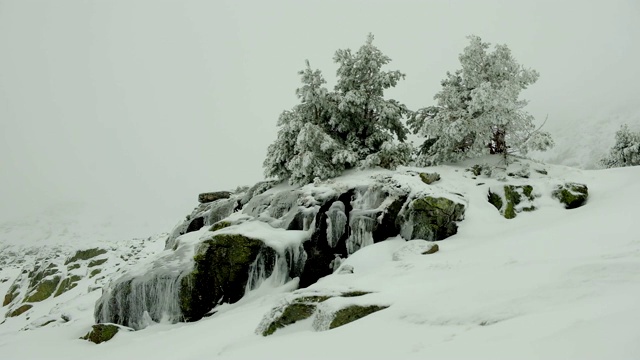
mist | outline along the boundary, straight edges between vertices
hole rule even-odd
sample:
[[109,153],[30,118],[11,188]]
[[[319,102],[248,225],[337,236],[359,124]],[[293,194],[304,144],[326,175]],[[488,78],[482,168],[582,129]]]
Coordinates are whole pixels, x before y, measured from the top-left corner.
[[262,179],[262,164],[268,145],[276,138],[278,114],[296,104],[295,90],[299,85],[298,73],[307,58],[313,68],[320,68],[331,87],[335,82],[334,51],[341,48],[358,49],[370,31],[375,35],[374,44],[393,59],[388,68],[404,71],[407,78],[387,94],[414,109],[431,105],[445,73],[459,68],[458,55],[467,43],[466,35],[476,34],[492,44],[508,44],[519,63],[540,71],[541,79],[522,95],[531,101],[528,110],[551,130],[579,122],[580,118],[621,108],[637,108],[640,87],[640,3],[635,0],[597,1],[282,1],[158,1],[154,0],[100,1],[79,0],[49,1],[0,1],[0,222],[63,203],[81,202],[93,209],[157,223],[163,232],[195,206],[198,192],[233,189],[239,185],[250,185]]

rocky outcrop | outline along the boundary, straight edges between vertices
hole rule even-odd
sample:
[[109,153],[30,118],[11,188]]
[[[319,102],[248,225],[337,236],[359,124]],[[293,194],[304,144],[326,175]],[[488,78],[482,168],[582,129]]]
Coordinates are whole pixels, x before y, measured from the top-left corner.
[[220,191],[216,192],[212,192],[204,193],[199,194],[198,198],[198,202],[201,203],[207,203],[215,201],[222,199],[227,199],[231,196],[231,192],[225,191]]
[[587,186],[583,184],[573,183],[566,183],[566,184],[558,186],[554,192],[553,190],[552,196],[558,200],[564,205],[566,209],[574,209],[581,206],[585,204],[588,198],[588,190]]
[[[97,323],[114,323],[138,329],[161,319],[172,321],[195,321],[211,313],[219,304],[236,302],[267,279],[277,279],[279,285],[297,276],[299,287],[304,288],[333,273],[342,260],[364,247],[400,234],[407,239],[441,240],[456,233],[457,223],[463,219],[465,207],[461,196],[453,194],[449,197],[431,196],[431,186],[421,181],[418,173],[408,172],[402,174],[376,175],[370,180],[352,184],[328,183],[318,187],[314,185],[278,190],[273,182],[265,182],[239,189],[225,197],[211,197],[212,201],[199,204],[185,220],[176,226],[167,240],[164,252],[146,266],[145,270],[128,273],[110,285],[96,305],[95,316]],[[283,324],[309,313],[312,303],[296,303],[281,320]]]

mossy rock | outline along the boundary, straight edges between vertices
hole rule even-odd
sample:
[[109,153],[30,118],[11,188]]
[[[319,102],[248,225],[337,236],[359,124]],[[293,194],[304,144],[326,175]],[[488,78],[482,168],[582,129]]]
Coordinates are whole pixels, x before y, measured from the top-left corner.
[[54,296],[55,297],[59,296],[64,293],[76,287],[77,286],[77,282],[81,280],[81,277],[77,275],[73,275],[70,277],[66,278],[61,282],[59,287]]
[[101,273],[102,269],[94,269],[90,272],[89,277],[90,278],[92,278],[97,275]]
[[519,186],[513,185],[506,185],[503,187],[504,191],[504,199],[499,194],[489,191],[488,197],[488,201],[501,212],[506,219],[512,219],[516,217],[518,212],[523,211],[532,211],[536,209],[533,205],[519,209],[516,207],[524,201],[532,202],[535,198],[533,191],[533,187],[530,185],[523,185]]
[[273,334],[277,330],[283,328],[296,322],[307,319],[312,316],[316,309],[316,304],[300,303],[293,303],[286,306],[284,310],[280,316],[272,322],[269,325],[262,333],[263,336],[267,336]]
[[441,179],[440,175],[437,173],[420,173],[419,175],[421,179],[425,184],[429,185]]
[[375,305],[365,306],[353,305],[346,308],[340,310],[335,313],[334,317],[329,326],[329,329],[333,329],[347,324],[362,318],[369,315],[373,313],[387,308],[389,306],[379,306]]
[[314,295],[312,296],[305,296],[297,298],[292,301],[295,303],[318,303],[323,302],[331,298],[331,296]]
[[195,265],[193,271],[181,279],[179,295],[180,307],[186,321],[195,321],[203,317],[216,305],[222,303],[233,303],[241,299],[244,295],[246,285],[248,281],[250,265],[255,261],[259,254],[271,262],[275,262],[275,251],[267,246],[260,240],[237,234],[218,234],[203,242],[198,249],[194,258]]
[[404,211],[402,215],[398,220],[401,227],[401,236],[407,240],[420,239],[431,241],[442,240],[457,233],[457,226],[456,222],[463,220],[465,209],[464,205],[443,197],[436,198],[428,196],[423,198],[412,200]]
[[88,266],[89,268],[101,265],[108,261],[108,259],[97,259],[89,262]]
[[219,191],[217,192],[201,193],[198,197],[198,201],[201,203],[207,203],[223,199],[228,199],[232,194],[231,192],[225,191]]
[[24,302],[39,302],[45,300],[51,296],[55,292],[57,287],[60,282],[61,278],[60,276],[56,276],[51,279],[47,280],[42,280],[37,286],[34,293],[27,297]]
[[7,317],[16,317],[24,313],[33,307],[33,305],[29,304],[24,304],[11,312],[7,314]]
[[67,271],[71,271],[77,269],[78,269],[82,266],[81,265],[77,263],[73,263],[75,264],[72,264],[68,266],[67,267]]
[[211,226],[210,231],[214,232],[215,231],[228,227],[232,225],[230,222],[224,221],[219,221]]
[[560,201],[564,205],[566,209],[573,209],[581,206],[585,204],[588,198],[588,190],[587,186],[583,184],[573,183],[567,183],[563,185],[559,185],[555,191],[553,191],[552,196]]
[[9,304],[14,300],[16,299],[19,294],[19,285],[15,282],[8,290],[4,297],[3,303],[2,306],[5,306]]
[[433,244],[433,246],[429,249],[421,253],[422,255],[426,255],[433,254],[439,251],[439,247],[438,244]]
[[346,292],[341,294],[340,296],[343,297],[356,297],[363,296],[369,294],[370,294],[370,292],[360,291],[349,291],[351,292]]
[[98,248],[91,248],[93,249],[81,250],[77,251],[71,258],[69,258],[65,261],[65,265],[67,265],[73,262],[81,260],[87,260],[98,256],[107,253],[107,250]]
[[96,344],[99,344],[110,340],[118,333],[120,329],[118,326],[109,324],[98,324],[92,326],[92,330],[83,337],[79,339],[87,340]]
[[488,198],[489,203],[490,203],[496,207],[496,209],[501,210],[503,206],[503,202],[502,197],[498,194],[489,191]]

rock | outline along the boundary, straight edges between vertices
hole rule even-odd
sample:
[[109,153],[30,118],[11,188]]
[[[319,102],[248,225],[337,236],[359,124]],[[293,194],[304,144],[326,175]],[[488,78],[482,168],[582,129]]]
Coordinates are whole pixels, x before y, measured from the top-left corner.
[[497,208],[506,219],[512,219],[516,217],[518,213],[524,211],[526,212],[535,210],[535,206],[533,204],[535,197],[533,193],[533,187],[529,185],[506,185],[503,187],[504,197],[499,194],[499,191],[493,192],[490,189],[488,196],[488,201]]
[[101,265],[105,263],[105,262],[109,260],[105,258],[106,259],[98,259],[90,261],[88,265],[86,266],[89,268]]
[[421,179],[425,184],[429,185],[441,179],[440,175],[437,173],[420,173],[419,175]]
[[228,227],[232,225],[230,222],[226,221],[219,221],[212,225],[209,231],[215,232],[215,231]]
[[110,324],[98,324],[92,326],[92,330],[83,337],[79,339],[87,340],[96,344],[99,344],[110,340],[120,331],[120,327]]
[[552,196],[557,199],[563,204],[564,204],[566,209],[573,209],[581,206],[585,204],[588,198],[588,189],[586,185],[577,183],[566,183],[566,184],[558,186],[554,192],[553,190]]
[[[325,203],[321,205],[315,220],[316,227],[309,240],[303,243],[304,249],[307,255],[306,261],[300,277],[299,285],[301,288],[306,287],[316,282],[323,277],[329,275],[333,272],[331,265],[337,255],[344,259],[348,256],[346,242],[349,236],[348,231],[343,231],[341,237],[330,242],[327,237],[328,233],[328,217],[327,213],[336,201],[341,203],[345,214],[350,214],[352,209],[351,200],[355,190],[350,190],[340,195],[337,199],[327,199]],[[330,233],[334,233],[334,228]]]
[[25,302],[39,302],[44,300],[50,297],[55,291],[57,287],[60,282],[61,278],[60,276],[56,276],[52,278],[40,281],[33,292],[26,298]]
[[194,258],[195,262],[194,270],[182,279],[179,295],[180,307],[185,321],[194,321],[203,317],[216,305],[220,303],[234,303],[243,297],[249,276],[249,268],[256,259],[261,251],[275,258],[275,251],[267,246],[260,240],[250,238],[242,235],[228,234],[214,235],[212,239],[203,242],[198,249]]
[[353,305],[346,308],[339,310],[334,314],[333,319],[330,323],[329,329],[333,329],[347,324],[360,319],[373,313],[385,309],[389,306],[379,306],[375,305],[365,306]]
[[213,192],[203,193],[199,194],[198,199],[199,203],[207,203],[215,201],[222,199],[227,199],[231,197],[231,192],[225,191],[219,191],[217,192]]
[[19,284],[16,280],[11,286],[8,290],[4,297],[4,299],[2,305],[3,307],[10,304],[12,301],[16,299],[19,294]]
[[[55,297],[59,296],[64,293],[76,287],[77,286],[77,282],[81,280],[82,279],[80,276],[76,275],[72,275],[71,277],[66,278],[61,282],[59,287],[54,296]],[[100,269],[95,269],[98,270]]]
[[426,255],[435,253],[439,251],[439,248],[438,244],[433,244],[433,245],[430,249],[426,250],[421,253],[422,255]]
[[399,219],[401,229],[400,234],[405,240],[422,239],[430,241],[442,240],[457,233],[457,226],[456,222],[463,220],[465,209],[464,205],[443,197],[436,198],[429,196],[411,201],[403,211]]
[[33,305],[29,304],[24,304],[6,315],[8,317],[16,317],[24,313],[33,307]]
[[93,249],[81,250],[77,251],[74,256],[70,258],[65,261],[65,265],[67,265],[76,261],[81,260],[87,260],[100,255],[107,253],[107,250],[98,248],[91,248]]
[[190,222],[186,229],[185,233],[189,233],[201,229],[204,225],[205,224],[204,217],[200,216],[190,221]]
[[361,291],[351,291],[338,294],[334,294],[328,295],[315,293],[307,294],[304,293],[296,295],[293,299],[288,299],[281,304],[273,308],[263,319],[256,332],[265,336],[271,335],[280,329],[295,323],[312,317],[318,309],[318,305],[334,297],[355,297],[369,294],[369,292]]
[[94,269],[90,272],[89,277],[90,278],[92,278],[97,275],[101,273],[102,269],[101,269],[97,268],[99,269]]

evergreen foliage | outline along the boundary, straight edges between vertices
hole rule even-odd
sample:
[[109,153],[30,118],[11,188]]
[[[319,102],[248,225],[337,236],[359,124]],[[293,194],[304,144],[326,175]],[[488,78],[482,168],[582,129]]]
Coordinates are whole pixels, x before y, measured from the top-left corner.
[[525,68],[516,62],[507,45],[496,45],[494,51],[489,51],[490,44],[482,42],[479,36],[469,36],[470,43],[459,56],[462,68],[452,73],[447,72],[447,77],[441,82],[442,88],[434,97],[438,105],[417,110],[407,122],[413,132],[427,137],[419,152],[418,161],[422,166],[447,161],[456,161],[489,153],[506,155],[513,152],[525,154],[530,150],[545,150],[554,145],[550,135],[535,128],[533,122],[534,118],[523,109],[528,102],[519,98],[520,92],[537,81],[539,74],[534,70]]
[[640,132],[632,132],[625,123],[616,133],[615,137],[616,141],[609,154],[601,160],[602,165],[607,168],[633,166],[640,165]]
[[337,51],[333,60],[340,65],[337,72],[338,81],[333,92],[329,92],[324,86],[326,82],[319,70],[312,70],[308,62],[305,70],[300,71],[302,86],[295,92],[301,102],[292,109],[281,114],[278,123],[279,129],[276,141],[269,146],[264,164],[265,176],[289,179],[290,183],[301,184],[308,183],[317,178],[324,179],[340,175],[345,169],[376,166],[391,168],[409,163],[413,149],[405,142],[408,131],[402,122],[402,118],[410,114],[406,106],[395,100],[384,99],[384,90],[394,87],[405,75],[397,71],[382,71],[382,67],[390,62],[389,58],[373,45],[373,35],[369,35],[365,44],[354,54],[349,49]]

